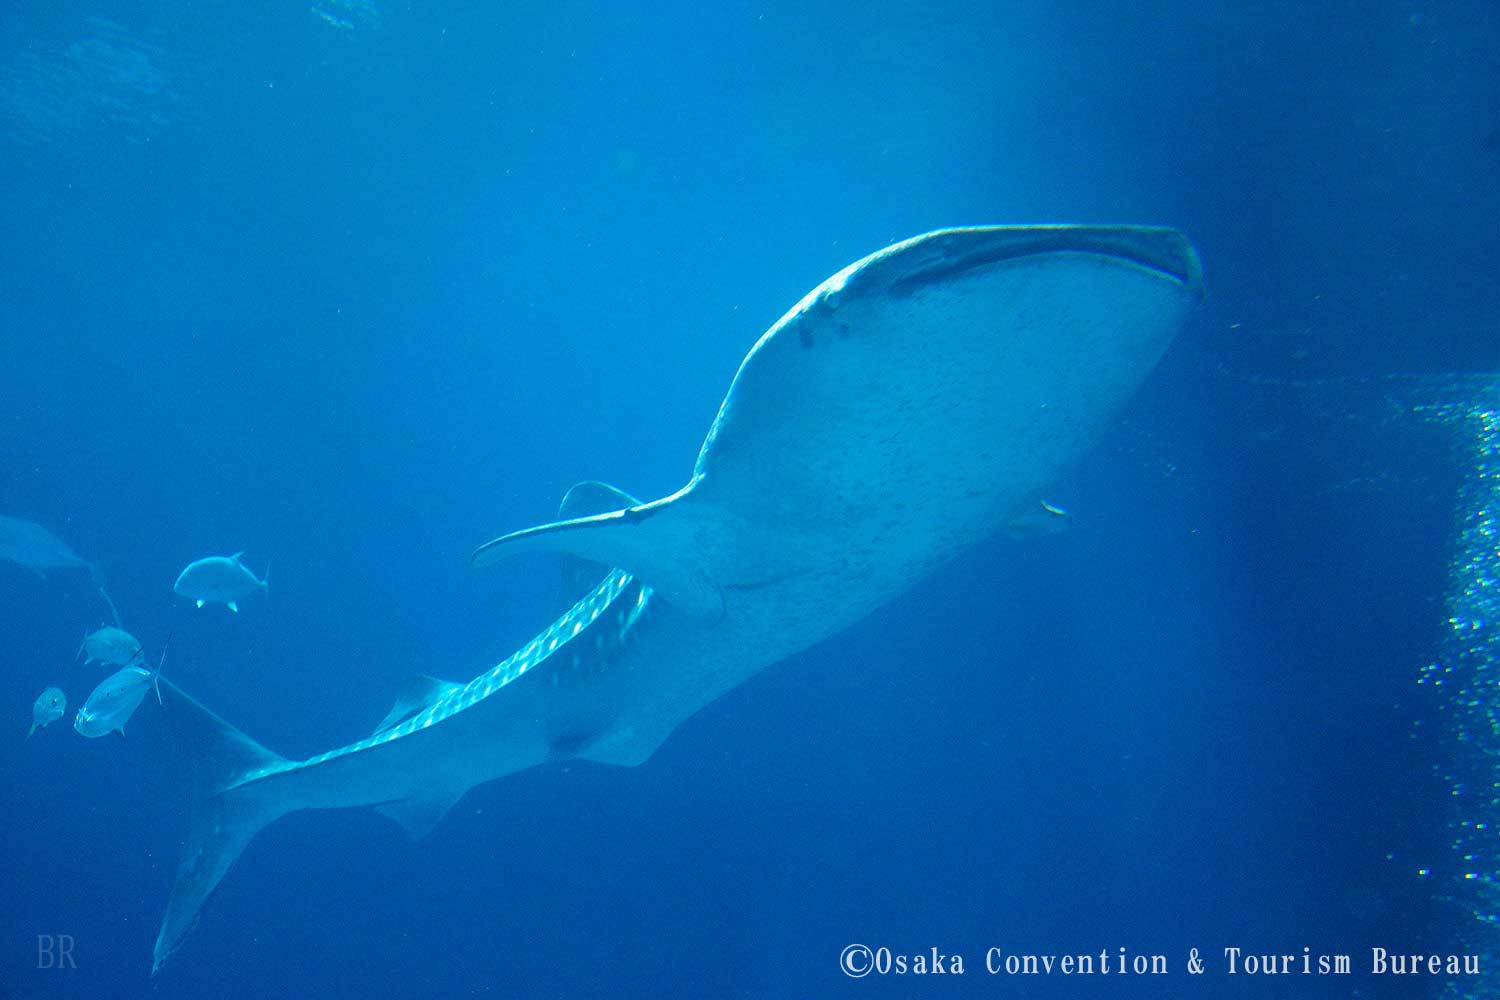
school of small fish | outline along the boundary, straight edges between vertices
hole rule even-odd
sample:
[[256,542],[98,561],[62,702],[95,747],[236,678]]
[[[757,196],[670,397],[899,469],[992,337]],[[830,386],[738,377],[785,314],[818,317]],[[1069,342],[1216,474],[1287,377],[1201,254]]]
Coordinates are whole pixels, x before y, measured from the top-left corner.
[[[86,668],[96,663],[119,669],[96,684],[74,716],[73,729],[83,737],[98,738],[117,732],[124,735],[126,724],[153,690],[160,702],[158,682],[165,648],[155,670],[148,668],[144,644],[125,629],[114,603],[104,588],[99,567],[77,555],[68,545],[38,524],[0,514],[0,561],[18,565],[45,579],[49,571],[83,570],[108,608],[115,624],[103,625],[85,634],[74,658]],[[243,551],[230,556],[210,556],[188,562],[173,584],[173,592],[194,601],[198,609],[210,603],[221,604],[237,614],[240,600],[257,592],[269,593],[269,565],[259,578],[242,562]],[[65,716],[69,699],[60,685],[47,686],[32,705],[32,722],[25,738]]]

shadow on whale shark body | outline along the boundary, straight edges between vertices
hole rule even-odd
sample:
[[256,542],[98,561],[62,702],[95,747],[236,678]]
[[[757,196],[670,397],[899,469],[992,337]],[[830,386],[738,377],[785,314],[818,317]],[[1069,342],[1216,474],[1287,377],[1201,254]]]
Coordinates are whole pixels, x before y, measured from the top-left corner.
[[161,683],[168,723],[191,774],[192,822],[153,958],[155,972],[179,944],[222,876],[258,830],[291,810],[373,806],[419,838],[472,786],[546,762],[572,758],[629,766],[643,763],[681,722],[758,671],[842,630],[969,547],[1035,511],[1047,486],[1078,459],[1150,372],[1202,294],[1200,266],[1191,244],[1176,230],[1149,226],[965,227],[933,232],[888,247],[845,268],[810,292],[753,345],[708,433],[687,486],[646,504],[597,483],[571,493],[556,522],[502,536],[475,551],[475,566],[528,550],[563,552],[596,567],[590,590],[553,624],[501,663],[463,684],[419,678],[370,737],[301,761],[285,760],[255,743],[166,680]]

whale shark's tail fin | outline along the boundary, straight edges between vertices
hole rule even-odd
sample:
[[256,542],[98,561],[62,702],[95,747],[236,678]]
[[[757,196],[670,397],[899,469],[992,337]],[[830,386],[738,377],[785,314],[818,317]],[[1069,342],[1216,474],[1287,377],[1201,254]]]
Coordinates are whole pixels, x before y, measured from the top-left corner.
[[256,743],[167,680],[159,679],[168,725],[177,744],[178,756],[188,770],[187,783],[192,798],[190,824],[165,916],[154,950],[153,974],[158,971],[194,925],[199,912],[229,867],[259,830],[289,810],[287,803],[259,786],[242,786],[247,776],[284,763],[283,759]]

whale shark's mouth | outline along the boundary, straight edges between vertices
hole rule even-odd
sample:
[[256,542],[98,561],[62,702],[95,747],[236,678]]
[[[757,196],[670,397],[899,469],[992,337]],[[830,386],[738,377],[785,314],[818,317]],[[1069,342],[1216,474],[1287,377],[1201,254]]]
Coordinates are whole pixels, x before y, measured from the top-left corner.
[[1152,227],[1099,227],[1085,226],[1019,227],[999,226],[947,231],[929,239],[923,259],[913,262],[908,259],[906,272],[891,283],[890,292],[907,296],[928,285],[949,281],[967,272],[1005,262],[1043,254],[1070,253],[1088,254],[1125,261],[1168,278],[1201,295],[1201,266],[1191,246],[1177,231]]

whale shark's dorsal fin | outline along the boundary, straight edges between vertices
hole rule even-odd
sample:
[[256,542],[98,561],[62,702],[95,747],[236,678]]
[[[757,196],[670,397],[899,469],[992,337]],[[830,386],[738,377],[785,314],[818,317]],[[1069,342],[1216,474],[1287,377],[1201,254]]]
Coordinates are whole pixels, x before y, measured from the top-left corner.
[[424,675],[416,675],[404,681],[390,710],[375,728],[373,733],[379,733],[392,727],[441,700],[448,695],[462,688],[461,684]]
[[475,550],[470,563],[476,567],[488,566],[511,554],[542,551],[565,553],[603,565],[618,568],[639,578],[671,605],[697,618],[716,622],[723,614],[723,598],[719,587],[702,567],[694,549],[696,534],[694,522],[678,507],[689,494],[690,486],[669,497],[607,513],[558,521],[518,531],[489,541]]

